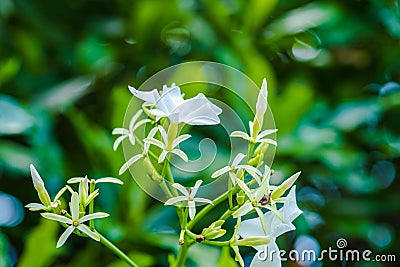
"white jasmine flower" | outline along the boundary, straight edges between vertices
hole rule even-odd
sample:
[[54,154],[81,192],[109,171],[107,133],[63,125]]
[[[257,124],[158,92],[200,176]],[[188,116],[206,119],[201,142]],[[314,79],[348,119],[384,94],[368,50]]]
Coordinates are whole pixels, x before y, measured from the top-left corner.
[[189,210],[189,215],[190,219],[193,219],[196,213],[195,204],[196,206],[195,202],[199,202],[212,204],[214,203],[210,200],[204,198],[200,198],[196,197],[195,196],[199,188],[203,181],[202,180],[198,180],[195,184],[196,185],[188,190],[180,184],[176,183],[172,184],[173,187],[180,191],[183,195],[184,196],[179,196],[168,199],[165,203],[165,205],[171,205],[182,201],[187,203]]
[[42,213],[41,215],[45,218],[68,224],[69,226],[63,233],[60,237],[57,243],[57,248],[61,247],[66,241],[69,236],[71,235],[74,230],[78,230],[85,234],[96,241],[100,241],[100,236],[95,232],[91,230],[88,226],[83,223],[94,219],[108,217],[109,214],[101,212],[94,213],[92,214],[86,215],[80,218],[79,215],[79,196],[77,192],[73,192],[71,198],[70,206],[71,214],[72,219],[61,215],[50,213]]
[[[295,191],[296,186],[293,186],[290,191],[285,200],[282,208],[278,210],[283,220],[277,217],[274,213],[270,211],[263,215],[267,226],[267,230],[265,233],[260,223],[258,217],[241,222],[238,232],[243,239],[241,240],[241,245],[246,245],[246,240],[247,238],[249,241],[247,245],[252,246],[258,251],[256,255],[251,262],[250,267],[269,266],[280,267],[281,265],[279,254],[279,249],[275,241],[277,237],[287,232],[295,229],[295,226],[291,223],[303,212],[297,207]],[[265,251],[268,253],[267,261],[262,261],[257,255]],[[274,251],[272,260],[270,257],[271,251]],[[258,239],[261,242],[254,242]],[[265,243],[262,243],[263,239]]]
[[144,124],[148,122],[151,122],[151,120],[147,119],[140,120],[139,122],[136,122],[140,116],[143,112],[142,110],[139,110],[132,118],[129,124],[129,128],[128,129],[122,128],[115,128],[112,132],[113,135],[122,135],[116,139],[113,146],[114,151],[118,148],[119,144],[126,138],[129,138],[131,144],[135,146],[135,140],[134,131],[139,127]]
[[128,86],[129,89],[135,97],[155,105],[157,108],[150,110],[150,113],[158,118],[167,117],[174,123],[179,123],[181,122],[192,125],[212,125],[219,124],[220,120],[218,116],[222,111],[220,108],[213,104],[201,93],[192,98],[184,100],[182,96],[180,88],[173,83],[170,88],[164,84],[161,95],[159,93],[157,89],[150,91],[139,91],[132,87]]
[[166,132],[165,129],[158,125],[158,129],[162,137],[163,142],[151,137],[152,138],[145,138],[143,142],[154,145],[162,149],[162,151],[159,157],[158,161],[159,163],[163,162],[167,155],[167,154],[171,153],[176,155],[183,159],[183,160],[187,162],[188,158],[186,154],[181,150],[176,148],[180,143],[186,140],[192,136],[188,134],[184,134],[174,139],[172,143],[168,141],[168,137]]
[[269,186],[270,174],[270,170],[266,165],[264,174],[263,179],[260,186],[252,191],[242,180],[238,179],[236,181],[239,186],[244,192],[248,196],[248,200],[231,215],[235,218],[243,216],[249,213],[250,211],[255,210],[260,219],[261,225],[265,234],[267,232],[267,228],[266,223],[264,219],[264,215],[262,212],[262,208],[266,208],[272,211],[279,216],[275,208],[268,205],[267,204],[269,200],[270,193]]
[[[150,143],[146,143],[146,141],[143,146],[143,152],[140,154],[135,155],[122,165],[119,171],[119,175],[123,174],[130,166],[140,159],[143,158],[147,157],[148,151],[149,151]],[[148,136],[147,137],[147,138],[151,138],[155,135],[158,130],[158,127],[155,127],[150,131]]]
[[89,180],[86,175],[85,177],[75,177],[71,178],[66,182],[70,184],[73,183],[85,182],[85,181],[93,184],[106,183],[113,183],[122,185],[123,183],[122,181],[116,178],[112,177],[107,177],[96,179],[91,179]]
[[45,210],[49,211],[53,209],[58,207],[61,203],[59,199],[62,195],[68,188],[67,186],[62,188],[57,194],[53,201],[51,201],[50,197],[46,189],[43,181],[33,164],[30,164],[30,167],[31,175],[34,187],[38,193],[39,198],[41,202],[42,203],[30,203],[25,206],[27,208],[32,211]]
[[78,189],[80,201],[81,205],[84,210],[90,203],[96,197],[99,195],[99,189],[94,190],[93,192],[89,194],[89,184],[90,180],[89,180],[86,175],[85,177],[78,177],[72,178],[67,181],[69,183],[75,183],[79,182],[79,189]]
[[226,166],[214,172],[210,177],[214,178],[218,177],[228,172],[230,177],[233,184],[235,184],[237,179],[234,172],[236,170],[243,169],[247,171],[260,185],[261,182],[258,176],[261,176],[261,172],[259,170],[252,166],[248,165],[242,165],[238,164],[247,156],[245,154],[239,153],[234,159],[231,166]]
[[263,143],[270,144],[276,146],[277,146],[277,142],[275,140],[268,138],[264,138],[267,136],[277,132],[279,130],[275,129],[268,129],[261,132],[254,138],[251,136],[255,135],[253,133],[253,123],[251,120],[249,123],[250,135],[242,131],[235,131],[230,134],[231,137],[238,137],[253,143]]

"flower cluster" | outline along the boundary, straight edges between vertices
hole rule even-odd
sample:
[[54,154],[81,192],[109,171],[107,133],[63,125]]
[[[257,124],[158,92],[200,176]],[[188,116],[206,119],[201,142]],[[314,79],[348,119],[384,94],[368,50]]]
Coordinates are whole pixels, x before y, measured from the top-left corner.
[[[277,186],[269,183],[275,172],[264,162],[264,155],[270,146],[277,146],[277,142],[271,137],[278,129],[263,129],[264,118],[267,110],[267,83],[264,78],[257,100],[255,117],[249,124],[248,132],[234,131],[229,135],[234,138],[243,138],[247,143],[247,154],[239,153],[233,158],[232,162],[214,172],[210,178],[227,177],[227,182],[224,193],[212,200],[197,196],[203,180],[197,178],[194,186],[187,188],[176,182],[170,165],[171,157],[178,157],[184,161],[188,161],[188,156],[179,146],[183,142],[191,138],[191,134],[179,133],[185,125],[202,126],[219,124],[222,110],[201,94],[189,99],[184,99],[179,87],[173,83],[170,87],[164,85],[160,92],[156,89],[146,92],[129,87],[130,92],[137,98],[145,101],[141,107],[132,117],[127,128],[114,128],[112,135],[119,135],[112,146],[115,151],[123,143],[134,146],[140,146],[142,152],[133,156],[122,165],[119,171],[120,175],[127,171],[132,165],[141,163],[150,178],[156,181],[166,198],[165,205],[174,205],[179,219],[180,227],[179,241],[180,249],[176,258],[169,257],[170,266],[180,267],[184,265],[188,249],[197,242],[230,248],[235,255],[235,260],[243,267],[244,263],[241,252],[243,246],[252,247],[258,251],[256,255],[266,249],[276,252],[275,257],[262,261],[260,257],[255,256],[249,266],[281,266],[276,238],[287,232],[296,229],[292,222],[302,213],[297,205],[294,185],[301,172],[294,174]],[[41,211],[44,218],[57,221],[66,228],[57,243],[57,247],[61,247],[72,233],[87,237],[103,243],[131,266],[138,266],[132,260],[103,237],[94,227],[94,219],[105,218],[109,214],[102,212],[94,212],[94,202],[100,191],[95,185],[105,182],[123,184],[120,180],[110,177],[90,180],[86,177],[75,177],[68,180],[66,185],[51,199],[39,174],[31,164],[31,173],[34,186],[37,191],[41,203],[31,203],[25,206],[33,211]],[[200,220],[214,212],[209,218],[217,219],[197,233],[192,229],[197,229]],[[66,192],[70,192],[69,211],[63,209],[62,197]],[[233,233],[224,228],[225,223],[231,217],[236,223]],[[137,132],[140,127],[144,127],[145,138],[139,138]],[[198,202],[205,205],[200,211],[195,210]],[[216,207],[225,207],[225,211],[219,215]],[[78,190],[74,191],[71,184],[78,184]]]
[[[230,136],[234,138],[242,138],[248,142],[248,154],[238,153],[230,164],[214,172],[211,177],[216,178],[227,175],[229,177],[227,186],[226,193],[212,201],[205,198],[195,197],[203,181],[198,179],[193,187],[187,188],[176,182],[169,169],[170,156],[177,156],[183,160],[188,161],[186,153],[179,148],[179,144],[190,138],[189,134],[178,135],[181,125],[212,125],[220,123],[218,115],[223,111],[213,104],[202,94],[190,99],[184,100],[179,87],[174,84],[170,87],[164,85],[161,93],[156,89],[146,92],[129,87],[133,95],[145,102],[142,107],[132,118],[128,129],[118,128],[114,129],[113,134],[122,134],[115,140],[114,149],[125,139],[129,139],[131,145],[137,144],[134,131],[140,126],[149,122],[152,128],[143,140],[143,152],[132,157],[120,168],[120,174],[124,172],[134,163],[141,159],[153,179],[158,180],[167,198],[165,205],[175,205],[177,210],[181,225],[179,244],[183,246],[189,246],[196,242],[204,242],[211,245],[229,246],[233,250],[240,265],[244,266],[239,247],[244,246],[250,246],[260,251],[266,245],[269,250],[278,249],[275,240],[280,235],[295,228],[291,222],[302,213],[296,204],[295,189],[294,184],[301,172],[296,173],[279,185],[270,185],[270,178],[274,171],[264,163],[264,154],[270,145],[277,146],[277,142],[272,138],[267,137],[276,133],[277,129],[262,129],[267,106],[267,83],[264,78],[258,97],[256,107],[256,113],[253,120],[249,122],[249,132],[239,131],[232,132]],[[191,228],[214,207],[227,200],[229,209],[217,220],[199,234],[192,233]],[[226,234],[226,230],[222,228],[225,222],[230,217],[236,219],[236,225],[234,233],[227,241],[214,241]],[[207,204],[200,213],[196,214],[196,203],[203,203]],[[277,259],[269,259],[272,266],[279,266],[281,262]],[[255,256],[250,266],[260,266],[259,259]],[[149,116],[137,122],[139,116],[144,113]],[[157,148],[157,153],[150,151],[150,146]],[[289,188],[290,192],[284,196]]]
[[[179,144],[192,137],[188,134],[179,135],[180,126],[185,124],[192,125],[212,125],[219,124],[220,120],[218,116],[222,111],[221,109],[209,101],[202,93],[192,98],[188,99],[183,98],[180,87],[172,83],[171,87],[164,85],[161,93],[156,89],[147,92],[138,90],[130,86],[129,89],[135,97],[145,101],[141,109],[137,111],[131,120],[128,129],[122,128],[115,128],[112,133],[122,135],[116,139],[114,143],[114,151],[119,146],[124,139],[129,139],[131,145],[136,145],[136,139],[134,131],[140,126],[146,123],[150,123],[153,127],[143,140],[143,152],[133,156],[124,163],[120,169],[119,174],[124,173],[133,164],[143,158],[143,164],[150,172],[154,178],[159,180],[164,185],[163,188],[166,194],[170,198],[164,205],[177,205],[186,204],[190,220],[196,215],[195,202],[200,202],[212,204],[212,201],[202,198],[195,198],[198,188],[203,180],[198,180],[194,186],[188,190],[180,184],[176,183],[170,176],[169,179],[171,189],[166,184],[165,180],[169,166],[170,158],[175,155],[187,163],[188,159],[187,154],[179,148]],[[163,172],[160,174],[153,165],[150,156],[158,163],[162,165]],[[156,147],[162,151],[157,155],[150,152],[150,146]],[[143,111],[148,117],[136,123]],[[179,196],[178,191],[184,195]]]
[[[94,219],[104,218],[109,216],[109,214],[102,212],[93,212],[94,200],[99,194],[99,189],[95,188],[96,184],[101,183],[107,183],[124,184],[119,179],[111,177],[100,178],[96,180],[92,179],[90,180],[86,177],[78,177],[72,178],[67,181],[68,184],[79,183],[79,188],[77,193],[68,185],[64,186],[58,193],[52,202],[42,179],[35,167],[31,163],[30,168],[33,184],[38,194],[41,203],[31,203],[25,206],[32,211],[46,211],[41,214],[44,218],[60,222],[66,229],[60,237],[57,243],[57,248],[61,247],[66,241],[69,236],[74,232],[79,235],[86,236],[100,242],[100,234],[95,230],[93,222]],[[62,208],[61,198],[66,191],[70,192],[71,195],[71,199],[69,203],[69,212]],[[85,224],[86,222],[90,225]]]

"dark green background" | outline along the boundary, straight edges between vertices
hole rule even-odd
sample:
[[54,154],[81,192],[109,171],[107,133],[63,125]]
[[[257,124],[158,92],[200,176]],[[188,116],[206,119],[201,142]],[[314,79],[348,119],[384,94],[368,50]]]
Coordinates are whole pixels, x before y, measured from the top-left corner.
[[[299,204],[305,214],[295,221],[298,230],[278,239],[282,248],[290,249],[299,235],[317,241],[322,249],[335,246],[337,238],[347,238],[349,248],[370,249],[376,254],[399,254],[400,199],[398,178],[400,146],[400,85],[400,4],[398,0],[390,1],[371,0],[365,1],[261,1],[228,0],[220,1],[128,1],[76,0],[54,1],[0,0],[0,189],[2,200],[14,203],[16,217],[0,225],[0,266],[62,266],[123,266],[113,254],[97,243],[73,235],[62,249],[55,249],[55,243],[60,233],[57,224],[42,220],[39,214],[21,210],[21,205],[38,201],[29,176],[29,163],[34,163],[53,196],[69,177],[87,174],[91,177],[116,176],[124,160],[121,150],[112,152],[112,128],[121,126],[125,110],[131,96],[126,85],[138,86],[153,74],[169,66],[187,61],[206,60],[223,63],[239,69],[259,84],[265,76],[269,82],[269,101],[277,124],[279,144],[273,168],[287,175],[302,170],[297,189]],[[170,231],[177,225],[174,210],[166,208],[143,193],[126,172],[121,178],[126,185],[102,187],[97,208],[111,213],[112,218],[97,222],[98,227],[143,266],[168,266],[168,255],[176,249],[176,236]],[[188,266],[211,266],[217,263],[220,251],[199,245],[190,256]],[[345,263],[324,261],[323,266],[396,266],[396,263]],[[6,204],[0,203],[0,213]]]

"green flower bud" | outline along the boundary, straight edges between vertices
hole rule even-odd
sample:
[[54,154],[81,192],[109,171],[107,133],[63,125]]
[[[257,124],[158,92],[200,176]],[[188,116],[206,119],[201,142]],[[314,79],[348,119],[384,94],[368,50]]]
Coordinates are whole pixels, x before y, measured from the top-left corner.
[[234,241],[234,245],[239,246],[254,246],[265,245],[269,243],[270,241],[270,237],[268,236],[254,236],[256,237],[251,237],[239,240]]
[[273,191],[271,195],[272,200],[273,199],[276,199],[280,197],[285,193],[287,189],[291,188],[301,173],[302,172],[297,172],[286,180],[275,189]]
[[[245,201],[245,196],[240,194],[237,194],[237,199],[236,197],[237,202],[239,205],[243,205],[243,204]],[[242,190],[241,192],[243,192]]]
[[51,206],[51,200],[49,195],[44,185],[44,183],[39,174],[33,165],[31,163],[30,168],[31,174],[34,187],[36,190],[38,194],[40,200],[44,206]]
[[226,233],[226,230],[221,228],[221,227],[225,221],[223,220],[219,220],[215,222],[214,222],[207,228],[203,229],[202,233],[200,234],[206,239],[210,240],[218,238],[222,236]]

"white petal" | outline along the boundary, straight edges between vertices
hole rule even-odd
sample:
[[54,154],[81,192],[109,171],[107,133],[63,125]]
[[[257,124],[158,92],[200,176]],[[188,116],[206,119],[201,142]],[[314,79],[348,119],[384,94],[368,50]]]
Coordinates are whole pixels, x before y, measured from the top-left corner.
[[59,191],[56,195],[53,202],[56,202],[64,193],[68,188],[69,187],[65,186],[60,190]]
[[39,186],[44,186],[44,182],[43,181],[33,164],[30,164],[30,170],[33,183],[35,188]]
[[178,156],[183,160],[186,162],[188,161],[188,157],[187,157],[186,153],[179,149],[174,149],[170,152]]
[[267,88],[267,82],[265,78],[264,77],[262,84],[261,89],[259,93],[256,105],[256,117],[260,124],[260,128],[263,123],[263,118],[267,108],[268,103],[267,102],[268,93]]
[[254,209],[250,201],[247,201],[241,206],[232,214],[233,218],[241,217],[247,214]]
[[163,149],[165,145],[160,141],[154,138],[145,138],[143,141],[146,143],[154,145],[162,149]]
[[231,168],[228,166],[226,166],[214,172],[211,176],[211,178],[215,178],[218,177],[227,172],[230,171]]
[[122,181],[116,178],[112,177],[103,177],[105,178],[100,178],[96,180],[96,184],[101,183],[113,183],[122,185],[123,183]]
[[160,98],[156,103],[157,107],[161,110],[168,114],[169,114],[178,106],[184,101],[179,87],[175,85],[170,86],[172,87],[163,86],[163,90],[162,94]]
[[159,100],[160,96],[156,88],[151,91],[139,91],[133,87],[129,86],[128,87],[129,89],[134,96],[144,101],[154,104]]
[[194,217],[196,213],[195,202],[193,201],[188,201],[189,217],[192,220]]
[[276,141],[272,139],[267,138],[259,139],[257,137],[256,142],[259,142],[269,144],[276,146],[278,145]]
[[197,197],[192,200],[196,202],[207,203],[213,205],[215,205],[212,203],[214,202],[210,200],[205,198],[197,198]]
[[72,219],[74,220],[78,220],[79,218],[79,197],[78,193],[74,192],[75,193],[72,193],[70,205]]
[[64,216],[52,213],[41,213],[41,216],[47,219],[58,221],[58,222],[72,224],[72,220]]
[[39,203],[30,203],[24,206],[27,208],[29,208],[29,210],[33,211],[44,210],[48,208],[44,205]]
[[178,183],[175,183],[171,185],[178,190],[185,196],[188,198],[189,197],[189,193],[187,189],[185,187]]
[[143,112],[143,110],[139,109],[132,117],[129,124],[129,128],[128,128],[131,133],[137,120]]
[[182,142],[190,138],[192,136],[189,134],[184,134],[178,137],[173,141],[172,146],[173,148],[180,144]]
[[257,138],[261,139],[262,138],[263,138],[268,135],[275,133],[279,130],[277,129],[268,129],[266,130],[265,130],[258,134]]
[[149,119],[145,119],[141,120],[137,123],[135,125],[132,130],[132,132],[134,131],[139,127],[144,124],[151,122],[151,120]]
[[125,163],[122,165],[119,171],[119,175],[123,174],[130,166],[138,160],[144,156],[141,154],[137,154],[139,155],[136,155],[131,158]]
[[284,218],[287,217],[291,221],[295,220],[302,212],[298,207],[297,205],[295,192],[296,188],[296,185],[294,185],[291,189],[289,193],[286,198],[284,205],[281,209],[283,214],[284,214]]
[[135,137],[133,133],[132,133],[128,134],[128,135],[130,143],[134,146],[136,142]]
[[253,196],[250,189],[247,186],[242,180],[236,178],[236,182],[239,186],[244,192],[250,200],[253,200]]
[[128,130],[124,128],[114,128],[112,132],[113,135],[125,135],[129,134],[129,130]]
[[236,180],[238,179],[236,175],[235,176],[234,172],[230,171],[231,172],[228,172],[230,179],[231,179],[232,185],[236,185]]
[[119,136],[115,141],[113,145],[113,150],[116,151],[121,142],[129,135],[121,135],[123,136]]
[[[256,168],[252,166],[248,165],[239,165],[236,167],[239,167],[245,169],[251,176],[255,178],[257,175],[260,176],[263,174]],[[260,180],[256,181],[259,182],[259,181]]]
[[195,194],[196,195],[199,188],[203,181],[201,180],[197,180],[194,186],[194,187],[191,188],[190,193],[190,197],[193,198],[194,198]]
[[217,107],[208,100],[203,94],[199,94],[194,98],[186,100],[180,105],[172,112],[178,114],[179,118],[179,122],[184,122],[191,125],[212,125],[219,124],[220,120],[218,115],[223,111]]
[[232,166],[236,167],[236,166],[247,156],[241,153],[240,153],[238,154],[237,154],[232,163]]
[[246,140],[249,140],[250,138],[250,137],[247,133],[240,131],[235,131],[231,133],[230,136],[233,137],[237,137],[242,138]]
[[255,206],[255,210],[260,220],[262,227],[263,230],[265,235],[267,235],[267,228],[265,220],[264,215],[261,210],[260,208],[256,207]]
[[67,228],[60,237],[57,243],[56,248],[58,248],[62,246],[66,241],[67,239],[72,233],[75,229],[75,227],[71,226]]
[[259,189],[258,187],[255,194],[255,198],[258,202],[259,201],[265,196],[263,195],[269,194],[269,176],[265,176],[261,183]]
[[91,238],[97,241],[100,241],[100,236],[96,233],[92,231],[91,231],[89,227],[83,224],[79,224],[77,228],[78,229],[85,234]]
[[100,218],[104,218],[109,216],[109,214],[102,212],[97,212],[95,213],[86,215],[79,219],[79,223],[83,223],[87,221]]
[[158,163],[160,163],[164,161],[168,153],[168,151],[164,150],[163,150],[159,156],[158,161]]
[[174,197],[167,200],[164,204],[165,205],[170,205],[174,204],[178,202],[185,201],[187,201],[187,196],[177,196],[179,197]]
[[71,178],[66,182],[70,184],[73,183],[78,183],[84,180],[85,179],[87,178],[84,177],[75,177]]
[[164,144],[167,144],[168,142],[168,137],[166,132],[164,128],[159,125],[158,128],[159,131],[162,137]]

